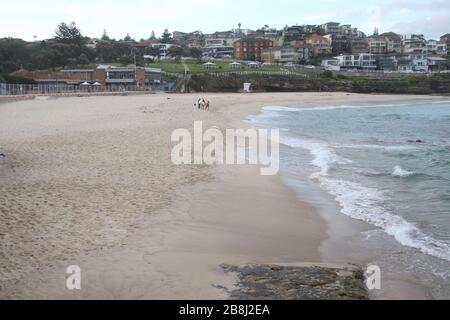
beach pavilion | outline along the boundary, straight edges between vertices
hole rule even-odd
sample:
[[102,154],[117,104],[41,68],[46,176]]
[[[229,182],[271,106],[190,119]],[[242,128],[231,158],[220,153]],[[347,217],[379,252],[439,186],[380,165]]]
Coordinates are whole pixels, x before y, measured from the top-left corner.
[[259,68],[260,66],[261,65],[257,62],[250,62],[247,64],[248,68]]
[[241,67],[241,63],[234,61],[236,62],[233,62],[229,64],[231,69],[240,69]]
[[216,64],[212,62],[208,62],[204,64],[203,63],[203,68],[206,69],[213,69],[217,68],[217,64]]

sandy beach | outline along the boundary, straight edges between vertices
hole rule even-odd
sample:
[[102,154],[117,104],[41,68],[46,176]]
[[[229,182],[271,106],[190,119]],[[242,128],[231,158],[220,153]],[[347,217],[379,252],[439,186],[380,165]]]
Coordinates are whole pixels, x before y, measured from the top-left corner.
[[[364,264],[369,257],[351,255],[346,247],[349,235],[371,227],[343,216],[332,217],[322,214],[284,183],[281,176],[261,176],[257,166],[175,166],[171,160],[171,133],[178,128],[192,129],[195,120],[202,120],[205,126],[223,129],[249,127],[243,121],[248,115],[258,113],[263,106],[317,106],[359,103],[379,103],[412,100],[438,100],[443,98],[426,96],[363,95],[343,93],[263,93],[259,94],[204,94],[212,103],[211,112],[199,111],[193,107],[199,94],[172,95],[164,94],[133,96],[68,98],[38,98],[34,100],[0,103],[0,152],[6,156],[0,158],[0,299],[227,299],[227,289],[232,291],[236,282],[234,274],[225,274],[221,267],[225,264],[272,263],[285,264],[312,263]],[[429,298],[427,290],[410,279],[392,279],[392,288],[381,298]],[[82,270],[82,291],[68,291],[65,286],[66,267],[78,264]]]

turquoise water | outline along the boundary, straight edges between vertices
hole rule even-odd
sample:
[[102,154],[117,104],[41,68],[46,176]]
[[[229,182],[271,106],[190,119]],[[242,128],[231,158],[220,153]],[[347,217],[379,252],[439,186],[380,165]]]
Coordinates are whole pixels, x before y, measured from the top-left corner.
[[[282,168],[306,174],[337,201],[342,208],[341,213],[353,218],[367,222],[383,232],[385,241],[395,241],[390,247],[404,246],[407,253],[404,264],[420,264],[422,273],[438,275],[440,282],[449,280],[450,244],[450,101],[415,103],[369,106],[340,106],[309,108],[265,107],[262,114],[250,117],[250,121],[265,127],[281,128],[281,141],[292,148],[282,152]],[[388,256],[388,250],[383,248],[381,254]]]

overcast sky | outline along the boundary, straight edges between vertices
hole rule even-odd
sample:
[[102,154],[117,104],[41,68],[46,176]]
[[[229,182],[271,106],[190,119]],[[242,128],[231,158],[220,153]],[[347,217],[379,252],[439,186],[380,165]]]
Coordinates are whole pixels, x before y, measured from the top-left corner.
[[450,31],[450,0],[295,0],[130,0],[77,0],[72,2],[51,0],[3,0],[0,4],[0,37],[12,36],[28,40],[49,38],[53,36],[56,26],[61,22],[75,21],[81,29],[83,34],[92,37],[100,37],[105,28],[111,37],[122,38],[128,33],[135,39],[149,38],[152,30],[159,36],[166,27],[171,31],[191,31],[200,30],[206,33],[221,30],[229,30],[237,27],[238,23],[242,23],[243,28],[255,29],[267,24],[272,27],[282,28],[286,25],[301,24],[321,24],[331,20],[356,26],[370,35],[377,26],[381,32],[392,31],[403,34],[416,32],[425,34],[429,38],[437,38]]

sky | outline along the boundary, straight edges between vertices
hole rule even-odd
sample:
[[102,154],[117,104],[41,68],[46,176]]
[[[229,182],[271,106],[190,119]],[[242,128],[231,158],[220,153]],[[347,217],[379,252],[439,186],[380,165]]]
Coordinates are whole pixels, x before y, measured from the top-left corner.
[[275,0],[126,0],[78,0],[74,1],[42,0],[0,0],[0,37],[15,37],[27,40],[51,38],[56,27],[61,22],[76,22],[84,35],[91,37],[100,37],[105,29],[110,37],[121,39],[128,33],[135,39],[148,39],[153,29],[158,37],[165,29],[189,32],[199,30],[205,33],[235,29],[240,22],[243,28],[256,29],[267,24],[271,27],[282,28],[287,25],[304,24],[320,24],[330,21],[334,21],[352,25],[371,35],[376,27],[382,32],[393,31],[401,34],[416,33],[424,34],[428,38],[437,39],[442,35],[450,32],[450,0]]

